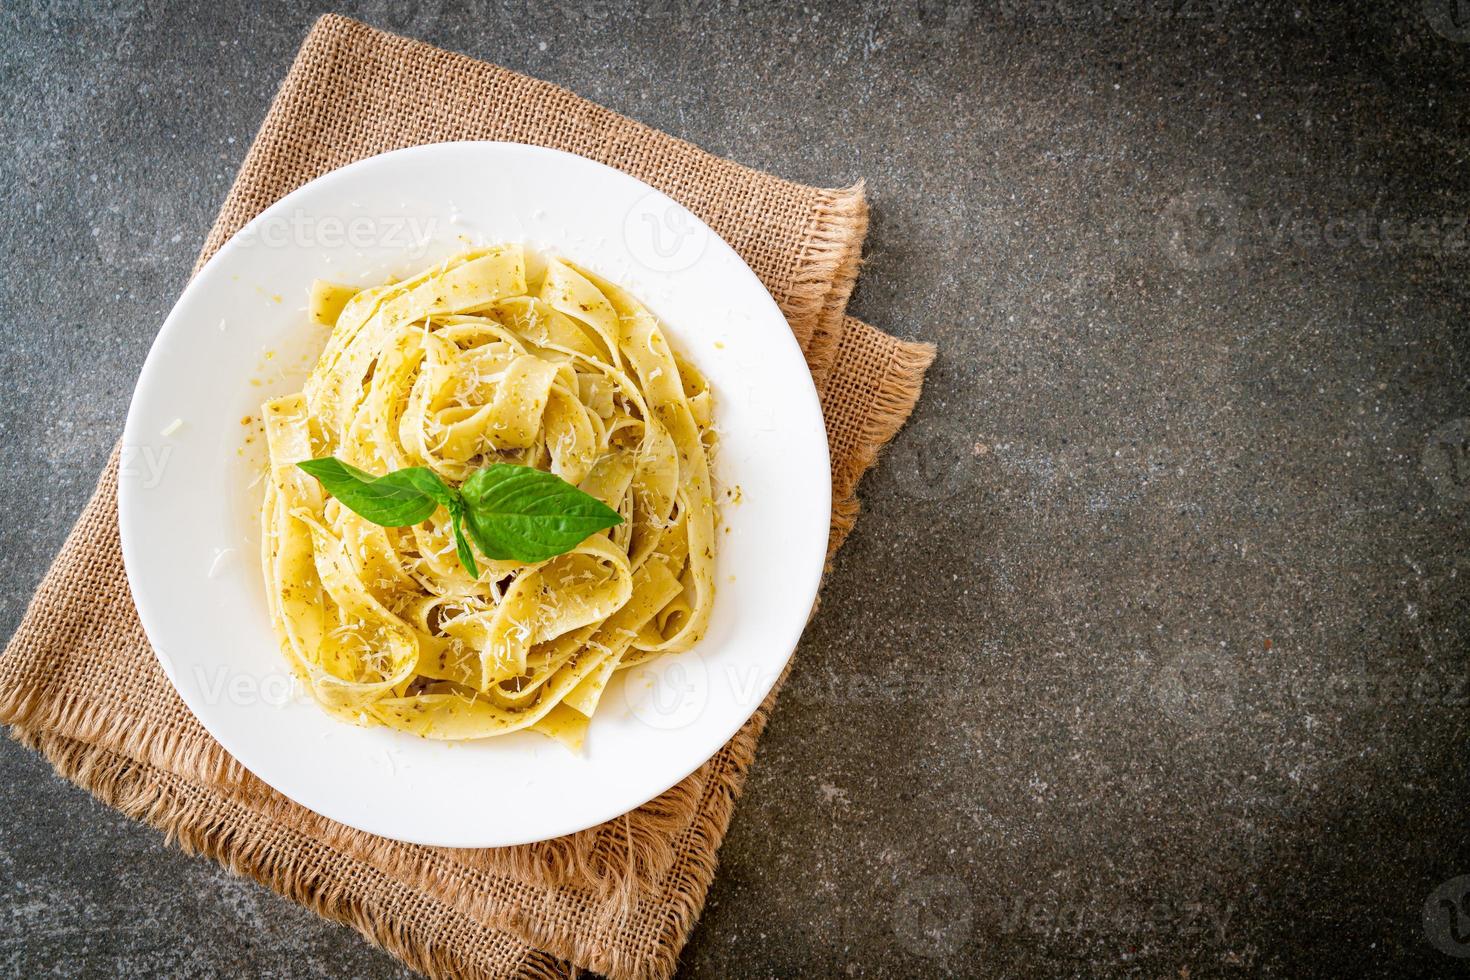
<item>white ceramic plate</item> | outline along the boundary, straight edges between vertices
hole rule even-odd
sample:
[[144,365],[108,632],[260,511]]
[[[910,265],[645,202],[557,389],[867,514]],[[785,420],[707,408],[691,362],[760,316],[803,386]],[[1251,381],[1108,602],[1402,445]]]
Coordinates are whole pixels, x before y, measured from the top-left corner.
[[[225,246],[190,283],[162,327],[140,376],[125,430],[119,501],[123,554],[141,620],[167,675],[202,725],[243,765],[289,798],[329,818],[385,837],[443,846],[501,846],[546,839],[596,825],[652,799],[710,758],[752,714],[786,665],[811,609],[825,557],[830,505],[828,452],[817,396],[798,347],[773,300],[736,252],[689,212],[633,177],[573,155],[513,143],[454,143],[407,149],[363,161],[315,180],[268,209]],[[519,242],[568,257],[628,288],[660,317],[678,348],[705,372],[715,389],[721,442],[715,473],[722,488],[739,487],[740,503],[724,503],[712,622],[697,648],[621,674],[598,708],[580,757],[534,732],[454,745],[335,722],[312,703],[286,667],[268,619],[259,563],[258,509],[265,452],[256,422],[263,399],[298,390],[327,337],[303,310],[314,277],[369,286],[416,270],[474,243]]]

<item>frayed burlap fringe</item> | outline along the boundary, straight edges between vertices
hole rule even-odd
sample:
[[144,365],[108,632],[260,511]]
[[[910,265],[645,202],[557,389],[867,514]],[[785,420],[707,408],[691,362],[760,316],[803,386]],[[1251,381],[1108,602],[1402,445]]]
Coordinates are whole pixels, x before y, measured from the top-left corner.
[[[780,682],[747,725],[716,756],[671,791],[614,821],[561,839],[512,848],[467,851],[404,845],[339,826],[282,798],[227,755],[181,704],[148,647],[125,582],[116,518],[116,453],[0,661],[0,716],[16,738],[45,752],[60,772],[118,808],[161,829],[186,849],[207,855],[330,918],[345,922],[431,976],[552,978],[586,967],[616,978],[668,978],[703,906],[726,830]],[[839,189],[808,188],[752,171],[579,99],[564,89],[328,15],[313,28],[268,115],[199,258],[201,263],[258,211],[313,177],[367,156],[410,145],[453,139],[501,139],[550,146],[591,157],[646,180],[699,215],[739,251],[780,305],[803,349],[821,397],[831,453],[833,505],[829,559],[857,518],[857,481],[915,404],[933,348],[900,342],[843,313],[857,276],[868,209],[861,184]]]
[[868,214],[864,181],[847,188],[822,190],[814,207],[803,251],[797,258],[796,267],[782,308],[819,386],[821,375],[830,360],[835,335],[839,333],[842,316],[856,281],[862,242],[867,230]]
[[822,392],[838,350],[845,325],[844,312],[856,283],[861,263],[861,244],[868,228],[869,210],[865,195],[865,184],[861,181],[851,189],[851,196],[822,215],[820,221],[822,238],[839,237],[845,232],[856,236],[855,241],[844,246],[827,246],[823,258],[834,257],[838,260],[831,267],[831,284],[811,337],[803,346],[804,355],[816,387]]
[[[906,422],[921,394],[925,373],[935,358],[937,350],[933,344],[911,342],[894,342],[883,375],[884,382],[877,390],[852,451],[844,456],[834,452],[832,477],[833,497],[828,556],[830,560],[855,525],[860,509],[857,488],[863,474],[876,463],[881,452]],[[848,317],[843,330],[850,326],[856,331],[873,329]],[[824,411],[829,379],[818,388],[823,392]]]
[[72,739],[85,743],[111,746],[118,753],[143,763],[172,771],[193,773],[204,782],[216,786],[249,785],[255,778],[213,740],[200,741],[187,733],[149,722],[138,723],[127,715],[120,715],[109,705],[100,705],[65,697],[48,701],[44,691],[32,691],[27,697],[6,705],[0,716],[16,730],[63,731]]

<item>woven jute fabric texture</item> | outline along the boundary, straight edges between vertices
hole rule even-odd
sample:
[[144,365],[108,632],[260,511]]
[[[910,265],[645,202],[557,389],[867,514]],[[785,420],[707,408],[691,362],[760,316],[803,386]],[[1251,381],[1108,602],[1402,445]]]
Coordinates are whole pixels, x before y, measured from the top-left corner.
[[[457,850],[406,845],[346,828],[293,804],[252,776],[211,739],[177,697],[155,660],[136,616],[124,574],[116,515],[117,459],[115,455],[0,661],[0,717],[15,738],[45,754],[59,772],[113,806],[164,831],[183,848],[203,853],[330,918],[350,924],[416,968],[433,976],[552,977],[589,969],[617,978],[670,977],[704,902],[721,843],[779,684],[747,725],[712,759],[665,795],[607,824],[556,840],[509,849]],[[465,139],[509,140],[555,147],[607,163],[657,186],[701,217],[738,250],[777,300],[801,343],[821,395],[830,445],[834,495],[831,548],[834,552],[857,516],[857,481],[910,413],[934,351],[925,345],[901,342],[843,313],[857,273],[867,213],[861,186],[832,190],[799,185],[723,160],[545,83],[330,15],[315,24],[274,102],[201,254],[200,265],[259,211],[310,179],[367,156],[410,145]]]

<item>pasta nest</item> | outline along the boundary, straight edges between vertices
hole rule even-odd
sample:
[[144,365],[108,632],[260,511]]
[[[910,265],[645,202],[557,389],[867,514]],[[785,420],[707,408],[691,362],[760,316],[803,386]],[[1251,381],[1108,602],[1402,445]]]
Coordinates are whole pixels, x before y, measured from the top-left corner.
[[[434,739],[476,739],[530,728],[579,749],[588,723],[614,674],[662,654],[686,651],[704,635],[712,604],[716,514],[709,462],[715,446],[712,393],[702,374],[671,349],[656,318],[627,291],[570,262],[509,245],[466,252],[409,278],[369,290],[315,283],[311,313],[332,332],[303,390],[263,405],[270,461],[262,510],[262,558],[270,611],[286,657],[315,699],[332,714],[358,724],[387,726]],[[373,474],[426,465],[453,485],[494,461],[530,465],[553,473],[617,510],[625,522],[586,539],[569,552],[536,564],[485,559],[476,579],[459,564],[447,511],[408,528],[379,527],[342,506],[294,464],[329,454]]]

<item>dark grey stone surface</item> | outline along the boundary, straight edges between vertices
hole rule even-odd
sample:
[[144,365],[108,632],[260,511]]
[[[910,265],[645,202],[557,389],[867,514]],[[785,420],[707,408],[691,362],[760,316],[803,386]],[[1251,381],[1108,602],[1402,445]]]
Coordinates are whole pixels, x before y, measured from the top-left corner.
[[[668,0],[638,14],[614,2],[422,3],[345,6],[363,19],[551,80],[726,156],[806,182],[867,180],[874,211],[869,260],[852,310],[894,332],[942,347],[915,419],[864,486],[866,514],[838,561],[734,823],[707,911],[683,960],[687,975],[1465,975],[1470,951],[1470,905],[1447,911],[1466,889],[1470,600],[1469,27],[1448,2],[1247,4],[1230,0],[1064,0],[795,7]],[[0,407],[2,630],[11,631],[118,435],[137,370],[315,8],[279,3],[21,2],[0,12],[3,391]],[[0,974],[398,976],[390,958],[264,890],[167,848],[158,835],[100,806],[8,740],[0,748]]]

